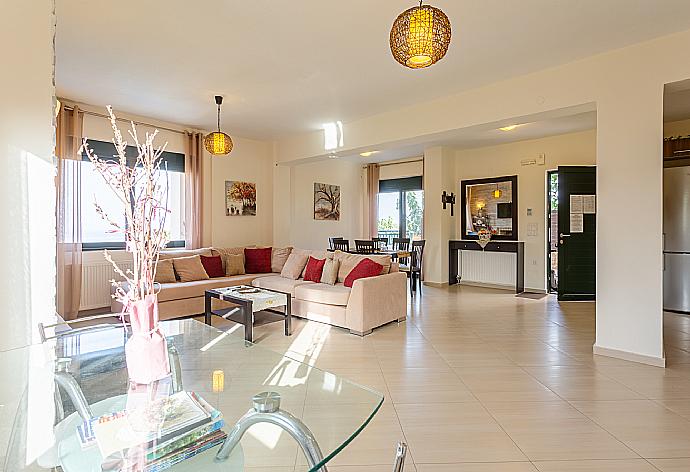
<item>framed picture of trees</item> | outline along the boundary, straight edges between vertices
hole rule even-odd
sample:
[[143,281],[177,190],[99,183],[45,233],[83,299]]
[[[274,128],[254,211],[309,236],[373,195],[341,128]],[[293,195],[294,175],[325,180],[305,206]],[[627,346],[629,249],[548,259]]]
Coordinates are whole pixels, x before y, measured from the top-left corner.
[[256,216],[256,184],[247,182],[237,181],[225,181],[225,188],[226,216]]
[[340,186],[320,183],[314,183],[314,220],[324,220],[339,221],[340,217]]

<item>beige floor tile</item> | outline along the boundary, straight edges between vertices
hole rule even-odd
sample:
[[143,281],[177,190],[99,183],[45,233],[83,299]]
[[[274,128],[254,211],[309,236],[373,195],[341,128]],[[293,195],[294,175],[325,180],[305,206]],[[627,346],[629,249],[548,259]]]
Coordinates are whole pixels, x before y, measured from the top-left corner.
[[511,461],[524,461],[526,458],[507,435],[481,405],[474,403],[462,403],[432,404],[396,404],[396,411],[416,463],[490,462]]
[[690,470],[690,458],[684,458],[680,459],[650,459],[650,462],[658,469],[662,472],[686,472]]
[[557,395],[519,367],[474,367],[470,368],[455,369],[460,378],[472,393],[482,402],[519,401],[551,401],[560,400]]
[[596,460],[574,461],[563,461],[535,462],[534,464],[540,472],[659,472],[650,463],[642,459],[635,460]]
[[576,401],[581,400],[617,400],[640,399],[644,397],[620,383],[605,376],[591,367],[575,366],[549,366],[547,367],[525,367],[526,371],[563,399]]
[[537,470],[530,462],[501,462],[499,463],[467,463],[445,464],[417,464],[417,472],[537,472]]
[[453,370],[449,369],[445,371],[432,371],[425,369],[414,368],[416,369],[401,369],[397,371],[387,371],[384,375],[388,389],[390,392],[392,401],[396,404],[405,403],[418,403],[422,402],[431,403],[474,402],[478,400],[465,386]]

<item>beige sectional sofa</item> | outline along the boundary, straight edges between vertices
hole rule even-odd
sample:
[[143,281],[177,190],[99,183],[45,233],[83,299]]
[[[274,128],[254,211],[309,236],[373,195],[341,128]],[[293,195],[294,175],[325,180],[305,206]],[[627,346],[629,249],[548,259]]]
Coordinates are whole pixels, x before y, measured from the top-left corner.
[[[359,260],[369,257],[382,264],[387,256],[358,256],[339,252],[309,251],[295,249],[319,259],[331,257],[341,260],[341,268],[338,275],[338,282],[334,285],[304,281],[302,277],[296,280],[283,277],[278,273],[239,275],[187,282],[163,283],[158,294],[160,319],[168,319],[204,313],[204,290],[243,284],[290,293],[292,297],[292,315],[348,329],[354,334],[363,335],[370,333],[375,328],[390,322],[405,320],[407,312],[407,292],[406,275],[398,270],[397,263],[384,264],[384,273],[378,276],[355,280],[351,288],[343,286],[343,279]],[[205,248],[192,251],[166,251],[160,255],[162,259],[198,255],[208,255],[228,253],[242,253],[243,248]],[[117,301],[113,301],[111,308],[114,312],[120,312],[123,308]],[[229,305],[223,301],[213,300],[214,309]]]

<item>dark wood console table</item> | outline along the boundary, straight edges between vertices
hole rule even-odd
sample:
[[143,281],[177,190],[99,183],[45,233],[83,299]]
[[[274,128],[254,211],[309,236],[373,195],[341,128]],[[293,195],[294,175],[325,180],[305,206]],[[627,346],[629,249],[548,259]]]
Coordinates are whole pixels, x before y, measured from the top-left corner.
[[520,241],[504,241],[502,240],[490,241],[483,250],[476,240],[449,240],[449,285],[457,284],[459,280],[458,253],[465,250],[476,251],[516,253],[516,279],[515,292],[520,293],[524,292],[524,242]]

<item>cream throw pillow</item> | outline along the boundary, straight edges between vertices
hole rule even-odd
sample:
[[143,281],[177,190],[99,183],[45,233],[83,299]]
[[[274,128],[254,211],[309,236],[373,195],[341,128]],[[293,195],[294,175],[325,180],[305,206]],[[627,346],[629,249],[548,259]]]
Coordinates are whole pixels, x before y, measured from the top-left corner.
[[223,256],[223,260],[225,268],[225,272],[226,276],[243,275],[245,274],[244,261],[244,254],[228,254]]
[[271,265],[271,271],[275,273],[280,273],[282,270],[288,258],[292,251],[293,247],[278,248],[274,247],[272,248]]
[[166,259],[162,260],[159,260],[156,267],[156,272],[155,276],[154,281],[158,283],[173,283],[177,282],[173,266],[173,262],[172,259]]
[[[240,247],[218,248],[213,247],[213,251],[214,255],[220,255],[222,259],[224,269],[227,275],[226,259],[228,255],[242,255],[242,264],[244,267],[244,246]],[[251,248],[256,247],[252,245],[253,246],[246,246]]]
[[381,274],[389,274],[391,263],[391,256],[387,255],[360,255],[347,253],[340,251],[335,251],[334,255],[334,259],[339,260],[340,264],[337,281],[342,283],[352,269],[363,259],[368,258],[377,263],[382,265],[383,267]]
[[319,282],[331,285],[335,285],[336,281],[337,281],[338,271],[340,264],[340,260],[330,259],[326,259],[323,269],[321,278]]
[[180,279],[181,282],[186,282],[210,279],[203,266],[199,255],[195,255],[193,256],[177,258],[172,259],[175,271]]
[[308,259],[308,255],[301,253],[291,253],[288,258],[280,274],[282,277],[290,279],[295,280],[299,279],[306,265]]

